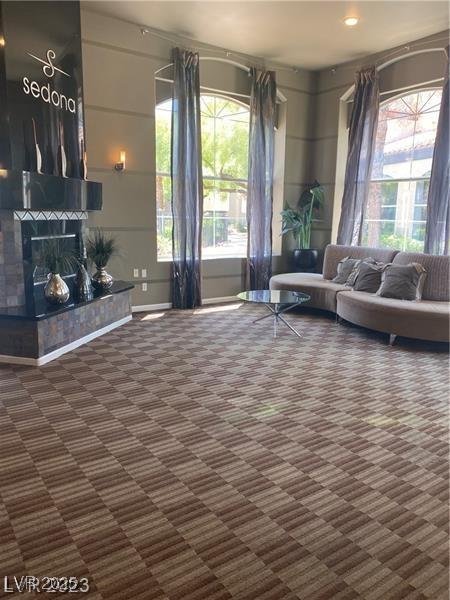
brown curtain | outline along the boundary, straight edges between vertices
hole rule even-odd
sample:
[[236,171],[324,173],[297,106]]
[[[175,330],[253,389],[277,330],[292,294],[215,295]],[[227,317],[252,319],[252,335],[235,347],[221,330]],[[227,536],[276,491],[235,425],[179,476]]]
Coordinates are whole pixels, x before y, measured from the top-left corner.
[[356,73],[355,90],[348,139],[349,143],[340,221],[338,230],[337,243],[347,245],[359,245],[361,240],[363,217],[368,198],[378,119],[379,103],[379,88],[378,75],[375,65],[360,71]]
[[203,211],[203,193],[200,113],[199,55],[176,47],[173,52],[174,72],[172,116],[171,162],[173,230],[172,235],[173,258],[172,273],[172,304],[173,308],[188,309],[201,305],[201,234]]
[[450,216],[449,168],[450,158],[450,119],[449,106],[450,102],[449,91],[449,47],[447,47],[447,62],[438,123],[434,149],[432,166],[428,196],[424,252],[432,254],[448,254],[449,250]]
[[272,270],[272,237],[273,191],[274,144],[276,105],[276,89],[275,74],[269,71],[259,72],[252,68],[251,74],[252,80],[250,106],[249,163],[247,207],[248,241],[247,254],[246,285],[247,289],[268,289]]

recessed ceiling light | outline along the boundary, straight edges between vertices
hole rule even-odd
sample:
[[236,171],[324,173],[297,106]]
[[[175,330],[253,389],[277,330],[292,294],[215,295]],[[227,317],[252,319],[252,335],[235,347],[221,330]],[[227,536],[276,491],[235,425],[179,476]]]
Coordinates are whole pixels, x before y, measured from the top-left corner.
[[357,25],[359,21],[360,20],[356,17],[346,17],[344,20],[344,24],[349,27],[353,27]]

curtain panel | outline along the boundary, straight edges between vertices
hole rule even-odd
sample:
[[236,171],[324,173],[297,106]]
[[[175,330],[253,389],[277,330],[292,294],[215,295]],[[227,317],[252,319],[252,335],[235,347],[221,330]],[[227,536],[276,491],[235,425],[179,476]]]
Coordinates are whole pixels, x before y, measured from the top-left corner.
[[447,62],[435,142],[428,196],[424,252],[432,254],[448,254],[449,250],[450,216],[450,190],[449,179],[450,157],[450,112],[449,107],[450,103],[449,90],[449,47],[446,48]]
[[349,144],[346,167],[344,189],[340,219],[337,238],[337,243],[347,245],[359,245],[361,241],[364,212],[368,199],[370,180],[376,137],[379,107],[379,84],[378,75],[375,65],[356,73],[355,90],[348,139]]
[[174,74],[172,116],[171,161],[172,205],[173,224],[172,239],[173,258],[172,273],[172,308],[187,309],[201,305],[201,234],[203,211],[203,191],[200,116],[199,54],[176,48],[173,52]]
[[269,71],[259,72],[253,68],[250,74],[252,78],[250,106],[249,161],[247,208],[248,242],[247,250],[246,289],[268,289],[272,270],[272,233],[274,146],[276,107],[276,87],[275,74]]

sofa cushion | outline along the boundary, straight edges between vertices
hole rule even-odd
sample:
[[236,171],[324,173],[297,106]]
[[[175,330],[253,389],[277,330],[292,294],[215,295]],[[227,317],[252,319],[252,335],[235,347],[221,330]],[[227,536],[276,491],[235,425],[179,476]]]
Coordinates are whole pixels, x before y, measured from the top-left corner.
[[387,266],[382,275],[382,282],[377,294],[383,297],[412,301],[421,299],[424,282],[426,275],[426,270],[418,263],[411,263],[407,265],[391,264]]
[[398,251],[396,250],[375,248],[359,246],[355,246],[333,245],[331,244],[326,247],[324,256],[323,269],[323,277],[329,280],[333,279],[337,273],[337,267],[340,260],[346,257],[360,259],[371,257],[377,261],[385,263],[392,262]]
[[321,274],[311,273],[287,273],[273,276],[270,281],[270,289],[277,290],[282,290],[301,291],[311,296],[311,300],[304,305],[329,311],[336,312],[336,294],[340,291],[349,289],[343,285],[337,284],[323,278]]
[[337,294],[337,312],[339,316],[348,321],[364,327],[391,334],[420,339],[445,342],[449,342],[450,303],[435,301],[410,302],[403,300],[382,297],[378,295],[355,291],[345,291]]
[[400,252],[394,257],[393,264],[406,265],[413,262],[419,263],[426,269],[427,273],[424,284],[422,298],[423,300],[450,301],[450,256],[429,255],[429,254]]

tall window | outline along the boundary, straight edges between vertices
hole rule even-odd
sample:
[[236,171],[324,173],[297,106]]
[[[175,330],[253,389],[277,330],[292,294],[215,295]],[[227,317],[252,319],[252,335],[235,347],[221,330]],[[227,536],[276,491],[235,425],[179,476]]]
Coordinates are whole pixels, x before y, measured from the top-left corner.
[[[202,158],[204,185],[204,208],[202,244],[204,258],[236,257],[246,256],[247,238],[246,207],[248,167],[249,108],[233,100],[217,96],[201,95]],[[170,163],[170,146],[172,101],[168,100],[156,106],[156,135],[157,235],[158,259],[171,259],[172,247],[171,237],[172,229]]]
[[368,204],[363,225],[362,244],[371,246],[423,252],[424,244],[428,191],[434,145],[442,92],[436,89],[411,93],[384,103],[380,108],[375,151]]

